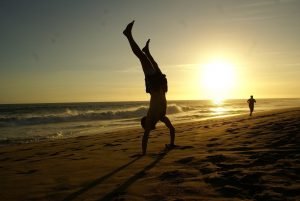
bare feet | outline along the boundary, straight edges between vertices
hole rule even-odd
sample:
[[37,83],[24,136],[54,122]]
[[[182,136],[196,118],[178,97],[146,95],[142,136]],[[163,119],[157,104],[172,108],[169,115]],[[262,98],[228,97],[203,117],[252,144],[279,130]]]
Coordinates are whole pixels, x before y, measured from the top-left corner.
[[143,52],[148,53],[149,53],[149,45],[150,39],[148,39],[145,46],[142,50]]
[[131,35],[131,31],[134,23],[135,21],[134,20],[130,23],[129,23],[123,32],[124,35],[128,37],[129,36]]

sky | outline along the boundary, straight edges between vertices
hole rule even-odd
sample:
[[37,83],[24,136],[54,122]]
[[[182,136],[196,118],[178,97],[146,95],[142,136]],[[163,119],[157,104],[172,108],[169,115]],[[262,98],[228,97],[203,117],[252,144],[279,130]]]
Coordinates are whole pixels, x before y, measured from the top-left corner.
[[[257,98],[300,98],[300,0],[150,0],[44,0],[1,0],[0,5],[0,103],[29,103],[74,102],[129,101],[149,100],[149,94],[145,94],[144,76],[139,61],[132,53],[128,43],[122,32],[128,23],[134,20],[133,37],[142,48],[149,37],[151,39],[150,50],[163,72],[167,75],[169,88],[167,99],[174,100],[210,99],[212,90],[203,80],[209,80],[224,86],[229,85],[221,82],[225,76],[234,82],[229,87],[216,90],[214,95],[224,93],[224,98],[247,98],[252,95]],[[221,66],[229,65],[232,72],[229,76],[226,71],[216,69],[209,78],[205,71],[208,67],[220,60]]]

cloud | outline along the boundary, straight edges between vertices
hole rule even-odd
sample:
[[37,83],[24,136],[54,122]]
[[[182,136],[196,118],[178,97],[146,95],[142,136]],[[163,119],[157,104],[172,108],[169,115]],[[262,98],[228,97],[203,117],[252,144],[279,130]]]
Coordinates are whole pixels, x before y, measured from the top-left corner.
[[273,19],[285,15],[282,13],[279,14],[274,8],[277,7],[278,9],[284,4],[289,4],[297,1],[294,0],[262,0],[258,1],[240,1],[241,3],[234,5],[230,5],[228,6],[225,4],[222,6],[224,14],[228,16],[224,20],[231,21],[259,21]]
[[296,0],[261,0],[257,1],[247,1],[247,3],[237,5],[235,8],[244,9],[254,9],[259,8],[272,6],[280,4],[285,4],[289,3],[296,2]]
[[258,54],[265,55],[287,55],[296,56],[300,56],[300,52],[296,52],[282,51],[262,51]]
[[280,3],[285,3],[296,2],[298,0],[279,0]]
[[236,8],[241,8],[239,9],[243,8],[248,9],[262,7],[273,5],[277,2],[273,0],[266,0],[264,1],[247,1],[247,3],[243,4],[238,5],[240,6],[236,6]]
[[167,68],[171,68],[175,70],[187,71],[194,70],[196,70],[194,69],[200,65],[198,64],[194,64],[188,63],[190,64],[184,64],[168,65],[162,65]]
[[253,16],[251,17],[236,17],[229,20],[232,21],[259,21],[271,19],[272,19],[276,18],[272,16]]
[[133,66],[135,67],[131,67],[122,69],[118,69],[113,72],[117,73],[135,73],[143,71],[142,70],[141,66]]
[[[296,67],[300,66],[300,62],[296,62],[298,63],[289,63],[281,64],[284,66],[292,67]],[[300,70],[300,69],[299,68],[299,70]]]

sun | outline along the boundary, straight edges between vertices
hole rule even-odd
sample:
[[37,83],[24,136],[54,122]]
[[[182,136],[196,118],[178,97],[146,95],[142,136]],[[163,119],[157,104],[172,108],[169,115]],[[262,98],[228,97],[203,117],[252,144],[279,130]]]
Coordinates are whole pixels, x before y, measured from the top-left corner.
[[218,59],[219,60],[214,60],[206,64],[202,65],[201,76],[201,87],[204,91],[205,95],[209,99],[213,100],[214,103],[218,104],[229,97],[235,84],[235,70],[233,65],[227,61]]

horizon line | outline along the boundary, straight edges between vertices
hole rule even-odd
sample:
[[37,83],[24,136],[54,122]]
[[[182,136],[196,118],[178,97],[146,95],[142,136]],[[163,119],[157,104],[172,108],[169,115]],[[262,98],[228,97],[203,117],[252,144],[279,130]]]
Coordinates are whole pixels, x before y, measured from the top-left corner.
[[[77,101],[71,102],[66,101],[58,102],[24,102],[6,103],[0,103],[0,105],[21,105],[40,104],[71,104],[90,103],[111,103],[130,102],[149,102],[149,100],[119,100],[117,101]],[[172,100],[168,100],[168,102],[171,101],[214,101],[211,99],[170,99]],[[255,99],[300,99],[300,97],[288,97],[284,98],[280,97],[274,97],[270,98],[262,97],[255,97]],[[223,99],[226,100],[245,100],[248,98],[226,98],[228,99]]]

